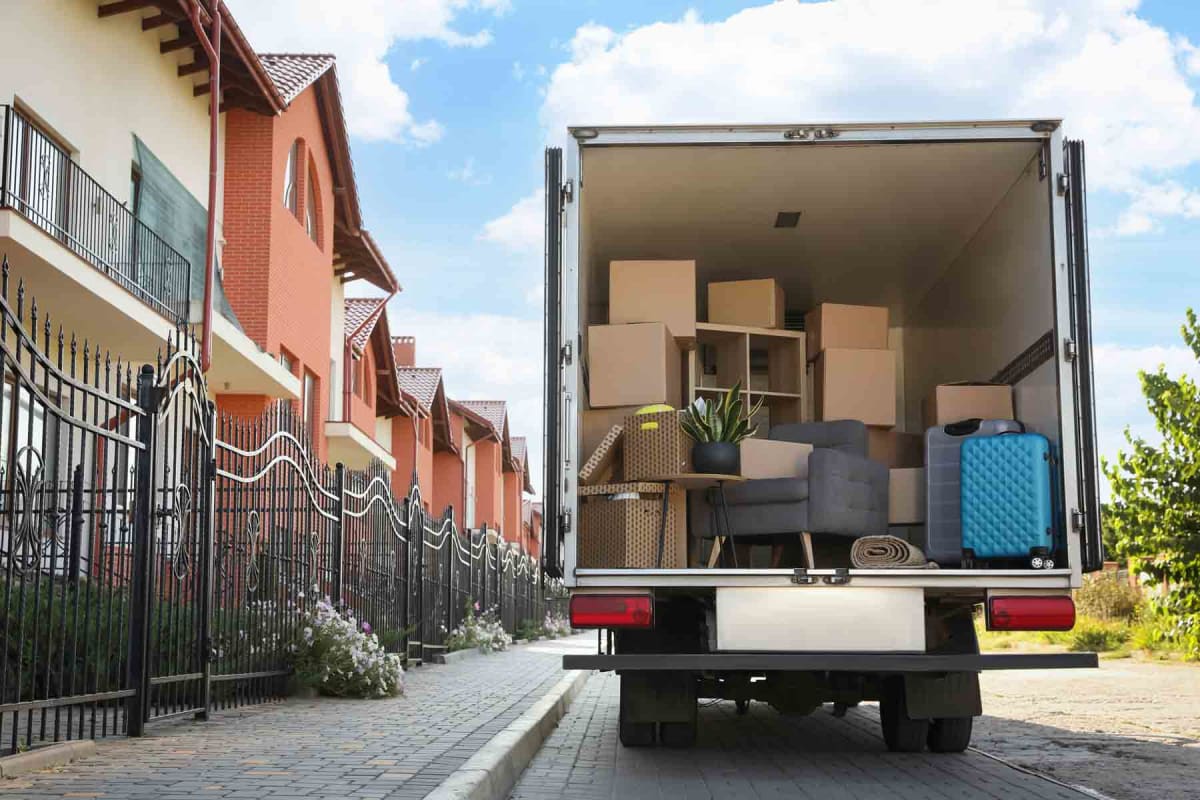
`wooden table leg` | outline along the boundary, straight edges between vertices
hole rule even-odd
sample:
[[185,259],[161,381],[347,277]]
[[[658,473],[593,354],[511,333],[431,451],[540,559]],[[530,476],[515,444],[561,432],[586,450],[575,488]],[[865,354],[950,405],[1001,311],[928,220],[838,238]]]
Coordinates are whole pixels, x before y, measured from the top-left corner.
[[715,567],[720,557],[721,549],[723,546],[725,537],[721,536],[716,536],[711,550],[709,556],[707,568],[711,569]]

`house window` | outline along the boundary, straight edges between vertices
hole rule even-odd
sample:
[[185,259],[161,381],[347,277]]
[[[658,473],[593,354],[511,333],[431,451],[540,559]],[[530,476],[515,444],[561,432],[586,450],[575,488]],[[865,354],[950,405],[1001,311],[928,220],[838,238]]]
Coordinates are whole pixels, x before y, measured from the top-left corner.
[[305,223],[306,231],[310,239],[319,246],[319,233],[320,225],[318,215],[315,169],[310,164],[306,189],[305,204]]
[[298,212],[298,200],[297,171],[299,159],[300,142],[298,139],[293,142],[289,151],[285,169],[283,201],[285,206],[295,216]]
[[304,422],[310,433],[316,433],[318,420],[318,379],[312,372],[306,370],[304,374],[302,404]]
[[282,366],[291,374],[295,374],[296,370],[296,362],[292,355],[285,350],[281,348],[279,355],[279,360]]

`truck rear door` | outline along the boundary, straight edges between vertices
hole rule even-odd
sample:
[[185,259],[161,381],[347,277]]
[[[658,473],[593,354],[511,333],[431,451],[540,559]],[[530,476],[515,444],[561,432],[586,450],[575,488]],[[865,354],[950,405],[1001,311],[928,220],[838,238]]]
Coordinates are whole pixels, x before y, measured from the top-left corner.
[[562,148],[547,148],[545,152],[545,199],[546,207],[544,327],[545,355],[544,367],[545,375],[544,421],[543,550],[542,557],[543,569],[552,577],[563,578],[564,552],[561,483],[561,471],[563,380],[560,367],[563,350],[561,315],[562,302]]
[[1081,536],[1082,570],[1088,572],[1102,569],[1104,557],[1101,532],[1094,384],[1086,208],[1086,179],[1083,141],[1068,140],[1063,144],[1065,173],[1061,178],[1060,190],[1065,196],[1068,269],[1071,295],[1072,345],[1075,349],[1073,366],[1076,421],[1077,460],[1080,519],[1068,520],[1077,527],[1082,526]]

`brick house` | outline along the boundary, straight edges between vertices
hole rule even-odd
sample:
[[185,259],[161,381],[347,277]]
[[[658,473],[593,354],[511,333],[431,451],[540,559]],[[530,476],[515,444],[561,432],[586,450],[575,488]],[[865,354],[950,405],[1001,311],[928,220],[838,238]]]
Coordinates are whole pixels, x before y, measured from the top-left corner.
[[412,410],[411,414],[393,418],[392,451],[398,465],[393,478],[393,489],[398,496],[403,496],[415,478],[426,509],[439,513],[451,505],[455,511],[456,523],[461,526],[461,514],[464,502],[460,450],[462,418],[458,417],[459,433],[456,437],[444,388],[441,369],[400,364],[395,371],[403,398]]
[[[362,279],[392,296],[401,287],[362,222],[333,56],[317,54],[259,54],[259,58],[286,107],[273,117],[235,108],[227,113],[225,144],[225,234],[224,283],[230,303],[247,334],[300,382],[298,411],[312,435],[318,458],[358,467],[375,458],[390,462],[390,446],[378,439],[387,426],[377,425],[375,417],[399,413],[399,396],[390,385],[377,386],[379,369],[389,369],[392,361],[381,300],[345,299],[344,284]],[[236,393],[217,386],[218,406],[224,411],[250,417],[262,411],[271,398],[261,394]]]
[[521,543],[523,491],[533,492],[528,474],[524,439],[517,436],[517,454],[520,458],[514,457],[514,439],[510,436],[506,402],[502,401],[465,401],[451,401],[451,408],[458,411],[478,435],[470,443],[464,463],[468,490],[467,506],[469,510],[466,527],[478,528],[485,524],[492,529],[498,529],[510,543]]

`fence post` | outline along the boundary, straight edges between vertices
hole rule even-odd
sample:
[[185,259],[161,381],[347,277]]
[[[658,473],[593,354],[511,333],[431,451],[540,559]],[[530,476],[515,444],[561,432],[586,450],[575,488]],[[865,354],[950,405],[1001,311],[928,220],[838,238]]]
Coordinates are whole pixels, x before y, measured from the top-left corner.
[[134,692],[127,702],[126,717],[128,734],[135,737],[144,735],[150,688],[150,676],[148,672],[148,650],[153,536],[155,435],[157,426],[156,409],[155,368],[146,363],[139,372],[137,382],[137,401],[143,413],[139,421],[138,438],[141,448],[137,451],[136,478],[134,506],[128,671],[128,686]]
[[200,661],[202,674],[200,708],[195,715],[196,720],[207,720],[211,709],[213,648],[212,643],[213,575],[214,551],[216,456],[216,404],[210,401],[205,406],[207,416],[208,450],[204,467],[204,509],[200,529],[198,564],[201,571],[199,584],[200,596],[199,601],[200,633],[197,645],[200,649]]
[[83,463],[76,465],[73,471],[71,487],[71,509],[69,519],[68,581],[73,585],[78,583],[80,573],[81,551],[84,516],[82,509],[83,501]]
[[332,588],[334,603],[341,604],[343,597],[344,582],[345,544],[344,530],[345,514],[345,465],[341,462],[337,462],[335,466],[335,482],[336,504],[335,511],[337,518],[334,529],[333,568],[333,584]]
[[410,529],[410,539],[415,542],[417,553],[416,567],[418,592],[417,597],[417,612],[418,618],[417,625],[419,650],[418,657],[419,662],[424,664],[426,645],[428,640],[426,624],[425,607],[426,583],[424,566],[426,545],[425,540],[425,528],[423,516],[423,510],[410,494],[406,501],[406,519],[411,522],[415,521],[416,530],[415,537]]
[[454,592],[455,576],[457,570],[458,554],[456,549],[458,545],[457,538],[457,532],[453,524],[452,509],[448,506],[444,514],[444,520],[449,523],[449,532],[445,543],[445,547],[448,557],[447,591],[446,616],[445,626],[448,631],[455,626]]

